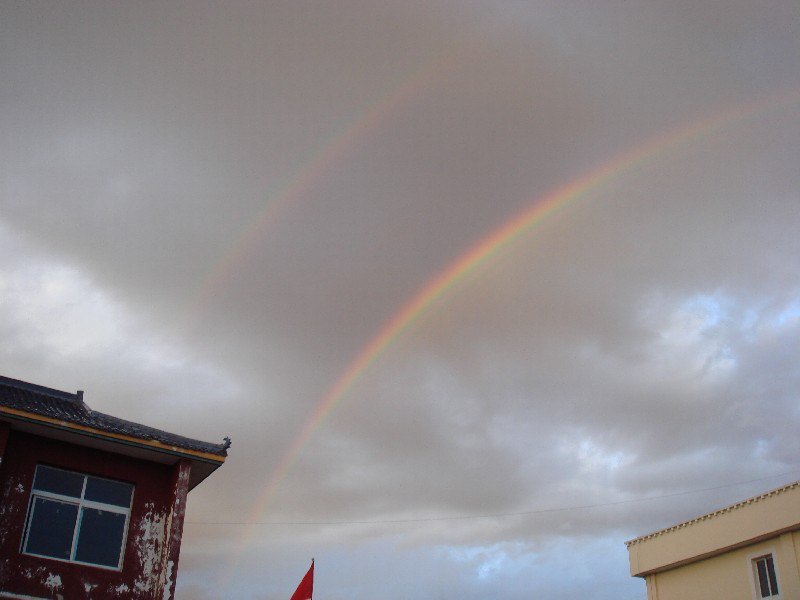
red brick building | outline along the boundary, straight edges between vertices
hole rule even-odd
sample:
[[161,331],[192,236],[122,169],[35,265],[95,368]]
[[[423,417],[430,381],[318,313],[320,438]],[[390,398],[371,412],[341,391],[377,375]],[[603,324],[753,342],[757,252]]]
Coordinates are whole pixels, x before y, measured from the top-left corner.
[[83,392],[72,394],[0,376],[0,599],[99,599],[166,600],[174,596],[187,493],[223,464],[231,441],[217,444],[190,439],[93,411],[83,401]]

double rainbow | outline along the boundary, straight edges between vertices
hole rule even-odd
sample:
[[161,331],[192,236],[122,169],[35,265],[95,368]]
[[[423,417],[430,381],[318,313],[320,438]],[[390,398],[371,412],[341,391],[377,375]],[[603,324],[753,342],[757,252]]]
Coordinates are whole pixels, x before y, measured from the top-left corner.
[[253,506],[250,518],[237,547],[243,550],[249,543],[276,490],[315,431],[319,428],[361,377],[412,324],[429,311],[453,289],[454,285],[511,245],[521,237],[528,234],[552,216],[591,192],[665,154],[674,151],[710,134],[766,112],[793,106],[800,101],[800,90],[793,90],[773,95],[696,120],[658,135],[604,163],[574,180],[533,201],[529,207],[480,240],[437,275],[431,279],[383,325],[377,333],[362,349],[319,401],[273,472]]

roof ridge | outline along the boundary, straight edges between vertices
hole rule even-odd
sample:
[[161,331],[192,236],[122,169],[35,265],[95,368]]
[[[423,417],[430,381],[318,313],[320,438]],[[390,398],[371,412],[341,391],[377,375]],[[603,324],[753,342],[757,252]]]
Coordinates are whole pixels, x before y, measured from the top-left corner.
[[112,423],[121,423],[135,427],[143,434],[142,437],[154,439],[155,435],[159,435],[166,436],[188,442],[199,443],[210,446],[214,446],[220,449],[226,449],[224,443],[209,442],[183,435],[170,432],[156,427],[122,418],[95,410],[89,409],[89,414],[93,417],[107,420]]
[[0,375],[0,408],[6,406],[57,420],[63,424],[69,423],[83,427],[95,427],[105,432],[130,436],[142,440],[154,441],[188,450],[203,452],[225,457],[231,441],[226,437],[222,443],[215,443],[177,434],[152,426],[93,410],[84,403],[82,390],[72,394]]
[[630,540],[625,542],[627,547],[640,542],[680,529],[690,526],[694,524],[740,508],[745,505],[752,504],[800,486],[800,481],[796,481],[785,485],[716,510],[675,525],[670,526]]
[[84,392],[71,393],[15,379],[0,375],[0,384],[6,385],[12,387],[22,390],[35,392],[56,398],[71,401],[77,404],[83,404],[82,397]]

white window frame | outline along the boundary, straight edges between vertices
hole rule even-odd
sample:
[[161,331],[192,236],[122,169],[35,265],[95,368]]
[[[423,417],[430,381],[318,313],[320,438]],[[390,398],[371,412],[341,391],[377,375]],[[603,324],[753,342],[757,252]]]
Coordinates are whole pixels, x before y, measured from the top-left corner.
[[[83,483],[80,498],[64,495],[42,490],[38,490],[32,487],[25,523],[25,529],[20,551],[23,554],[56,561],[84,565],[114,571],[121,571],[124,559],[130,521],[131,510],[136,487],[129,483],[79,472],[46,465],[36,465],[36,472],[41,467],[65,472],[83,477]],[[52,500],[76,506],[78,510],[70,551],[70,559],[65,559],[26,551],[31,524],[34,518],[36,498]],[[116,567],[77,560],[75,556],[77,552],[79,536],[84,513],[84,508],[88,508],[125,515],[125,523],[122,537],[119,561]],[[84,499],[86,487],[89,477],[116,483],[125,483],[132,486],[130,505],[126,508],[120,506]],[[34,474],[34,483],[36,478]]]
[[[753,597],[754,600],[764,600],[766,597],[769,600],[781,600],[785,597],[783,593],[783,584],[781,580],[778,564],[777,553],[774,548],[769,548],[762,551],[748,555],[747,559],[749,564],[749,568]],[[773,568],[778,586],[778,594],[764,597],[761,596],[759,575],[757,569],[757,560],[772,557]]]

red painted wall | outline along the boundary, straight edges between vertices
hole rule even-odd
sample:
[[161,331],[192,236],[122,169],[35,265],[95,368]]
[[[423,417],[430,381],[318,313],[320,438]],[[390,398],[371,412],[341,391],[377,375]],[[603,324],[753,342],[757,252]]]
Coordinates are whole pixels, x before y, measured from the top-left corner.
[[[167,567],[177,569],[177,564],[167,565],[169,560],[177,560],[177,549],[170,542],[170,531],[182,523],[182,511],[175,515],[181,523],[173,523],[176,471],[172,467],[35,436],[11,430],[0,467],[0,591],[49,599],[89,599],[124,598],[134,600],[163,599],[165,582],[169,587],[168,598],[174,588],[174,573],[167,573]],[[25,555],[20,552],[24,526],[35,468],[39,463],[101,477],[129,482],[135,486],[122,570],[118,571]]]

